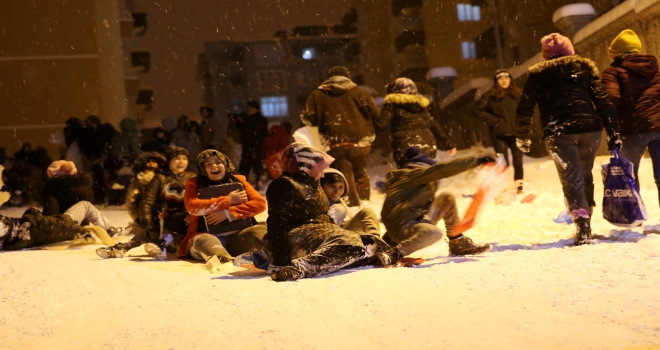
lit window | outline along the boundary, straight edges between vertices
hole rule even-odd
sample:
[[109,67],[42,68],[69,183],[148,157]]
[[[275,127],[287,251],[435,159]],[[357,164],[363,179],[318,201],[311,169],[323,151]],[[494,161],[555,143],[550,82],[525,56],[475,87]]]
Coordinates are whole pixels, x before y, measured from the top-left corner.
[[302,58],[306,60],[309,60],[313,58],[314,56],[314,49],[312,48],[305,48],[304,50],[303,48]]
[[275,117],[288,116],[288,105],[286,96],[273,96],[269,97],[261,97],[261,106],[262,114],[267,117]]
[[476,58],[476,46],[475,42],[471,42],[463,41],[462,44],[462,54],[464,59],[472,59]]
[[457,12],[459,21],[480,21],[481,17],[480,6],[475,6],[468,4],[457,4]]

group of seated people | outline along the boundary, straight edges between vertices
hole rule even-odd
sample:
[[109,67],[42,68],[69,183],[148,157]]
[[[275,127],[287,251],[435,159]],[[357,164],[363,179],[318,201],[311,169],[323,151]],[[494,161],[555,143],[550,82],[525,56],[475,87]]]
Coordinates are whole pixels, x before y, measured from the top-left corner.
[[[189,160],[188,151],[179,147],[168,147],[166,157],[154,152],[144,152],[134,164],[135,177],[129,188],[126,205],[132,219],[138,224],[130,242],[115,243],[107,237],[122,231],[110,225],[107,219],[84,198],[84,190],[71,187],[84,181],[71,181],[79,176],[70,162],[58,161],[53,163],[48,173],[51,180],[58,183],[45,198],[53,197],[42,213],[32,207],[20,218],[0,217],[0,249],[13,250],[29,248],[74,239],[101,241],[107,245],[95,251],[102,258],[122,258],[131,249],[142,245],[148,255],[161,260],[167,259],[169,253],[181,258],[202,261],[209,266],[232,262],[237,266],[266,270],[274,281],[288,281],[328,274],[346,267],[372,265],[385,267],[395,265],[405,257],[440,240],[445,233],[436,225],[443,219],[449,241],[451,255],[478,254],[492,249],[490,244],[480,245],[452,229],[459,221],[455,198],[446,192],[436,196],[439,180],[495,160],[490,153],[462,157],[439,163],[413,146],[405,152],[405,166],[388,173],[385,201],[380,215],[387,232],[381,236],[379,219],[371,208],[364,208],[356,213],[350,213],[342,198],[346,194],[347,184],[343,174],[329,167],[334,159],[326,153],[310,145],[296,142],[289,145],[282,153],[283,173],[269,185],[265,200],[242,175],[234,174],[234,166],[227,156],[216,150],[206,150],[197,155],[196,164],[199,175],[186,171]],[[268,208],[267,223],[258,223],[254,218]]]

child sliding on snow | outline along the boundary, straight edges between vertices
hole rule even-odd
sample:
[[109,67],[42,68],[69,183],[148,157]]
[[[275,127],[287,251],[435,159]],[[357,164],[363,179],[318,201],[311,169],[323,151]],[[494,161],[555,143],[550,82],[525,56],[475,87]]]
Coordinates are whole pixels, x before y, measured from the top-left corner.
[[444,232],[436,226],[440,219],[444,220],[449,240],[449,247],[451,255],[460,255],[475,254],[488,251],[492,248],[490,244],[478,245],[469,238],[460,234],[453,233],[452,229],[459,221],[455,198],[450,193],[442,193],[436,197],[437,183],[440,179],[455,175],[487,162],[494,162],[493,156],[487,155],[457,158],[447,162],[437,163],[427,155],[420,152],[417,147],[411,146],[406,151],[404,155],[404,168],[391,171],[387,177],[386,198],[380,215],[387,230],[383,238],[387,243],[394,247],[400,256],[405,256],[435,243],[442,238]]

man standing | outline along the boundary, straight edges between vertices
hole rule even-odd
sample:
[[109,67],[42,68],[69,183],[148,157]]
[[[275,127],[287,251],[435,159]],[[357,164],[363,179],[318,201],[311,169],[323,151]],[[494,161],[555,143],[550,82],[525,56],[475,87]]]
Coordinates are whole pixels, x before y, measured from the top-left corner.
[[248,100],[246,108],[246,115],[237,117],[237,125],[241,133],[242,147],[242,154],[238,172],[248,178],[249,178],[250,169],[254,171],[255,176],[255,184],[258,180],[260,175],[263,171],[261,156],[261,150],[263,142],[268,135],[268,120],[261,114],[259,102],[252,100]]
[[370,200],[370,182],[366,167],[371,148],[371,144],[375,139],[373,122],[379,118],[380,112],[373,99],[367,92],[358,87],[351,79],[350,71],[344,66],[335,66],[328,71],[328,79],[321,84],[310,96],[307,101],[301,117],[303,123],[308,126],[317,126],[323,141],[330,149],[327,153],[336,159],[332,167],[342,172],[347,177],[348,187],[349,206],[358,206],[361,200]]

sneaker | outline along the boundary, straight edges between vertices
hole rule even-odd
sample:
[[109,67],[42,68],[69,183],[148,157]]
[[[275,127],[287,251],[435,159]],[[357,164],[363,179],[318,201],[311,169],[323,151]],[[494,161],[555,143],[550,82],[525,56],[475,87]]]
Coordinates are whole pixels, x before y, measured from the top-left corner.
[[103,259],[114,258],[123,258],[126,254],[126,250],[122,248],[124,247],[119,246],[115,245],[117,246],[99,248],[96,250],[96,254]]
[[271,275],[272,280],[277,282],[290,281],[294,281],[299,279],[303,277],[303,273],[294,267],[292,266],[286,266]]
[[450,239],[449,244],[450,255],[464,255],[477,254],[489,251],[492,249],[492,245],[490,244],[479,245],[474,243],[470,238],[466,236],[461,237],[456,239]]
[[166,245],[160,244],[159,245],[152,243],[148,243],[144,245],[144,249],[147,254],[157,260],[167,260],[167,254]]
[[267,270],[270,264],[270,262],[262,255],[260,251],[255,252],[250,252],[242,254],[236,257],[232,265],[243,268],[248,268],[254,270]]

